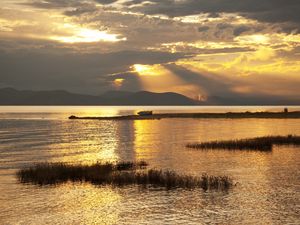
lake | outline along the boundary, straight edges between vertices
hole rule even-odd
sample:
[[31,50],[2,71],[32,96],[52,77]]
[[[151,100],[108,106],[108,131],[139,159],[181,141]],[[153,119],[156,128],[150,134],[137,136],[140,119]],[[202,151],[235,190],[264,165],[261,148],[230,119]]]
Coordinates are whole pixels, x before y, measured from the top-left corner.
[[[300,147],[288,146],[275,146],[272,152],[211,150],[192,150],[184,147],[188,143],[199,141],[222,140],[270,135],[286,135],[291,134],[300,135],[300,119],[181,119],[104,121],[86,120],[67,120],[68,116],[108,116],[133,114],[140,110],[153,110],[158,113],[165,112],[226,112],[263,111],[282,111],[285,106],[275,107],[161,107],[132,107],[40,106],[0,106],[0,224],[177,224],[300,224]],[[37,186],[29,184],[19,184],[14,173],[19,169],[40,162],[62,162],[90,164],[99,161],[125,161],[146,160],[151,167],[174,170],[181,173],[201,176],[204,172],[210,175],[229,175],[237,185],[228,191],[181,190],[167,190],[155,188],[145,190],[134,185],[121,188],[106,186],[96,186],[85,183],[70,183],[54,186]],[[289,107],[290,110],[300,110],[300,107]]]

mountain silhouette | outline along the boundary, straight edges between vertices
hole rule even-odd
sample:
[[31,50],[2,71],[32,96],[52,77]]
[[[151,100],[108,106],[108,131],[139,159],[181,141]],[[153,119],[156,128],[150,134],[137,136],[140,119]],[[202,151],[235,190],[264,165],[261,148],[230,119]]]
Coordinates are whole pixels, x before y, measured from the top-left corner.
[[45,91],[36,91],[24,90],[20,91],[12,88],[2,88],[0,91],[0,105],[197,105],[199,102],[180,94],[171,92],[161,93],[155,93],[146,91],[134,92],[114,91],[110,91],[98,96],[79,94],[72,93],[65,91],[61,90]]
[[128,105],[135,106],[133,105],[142,106],[175,106],[212,105],[210,106],[217,105],[229,106],[240,105],[283,105],[300,105],[300,101],[299,98],[292,98],[272,96],[245,96],[241,95],[232,97],[218,96],[208,96],[206,101],[197,101],[180,94],[172,92],[157,93],[146,91],[133,92],[123,91],[108,91],[98,96],[72,93],[64,90],[41,91],[21,90],[17,90],[13,88],[2,88],[0,91],[0,105],[98,105],[117,106]]

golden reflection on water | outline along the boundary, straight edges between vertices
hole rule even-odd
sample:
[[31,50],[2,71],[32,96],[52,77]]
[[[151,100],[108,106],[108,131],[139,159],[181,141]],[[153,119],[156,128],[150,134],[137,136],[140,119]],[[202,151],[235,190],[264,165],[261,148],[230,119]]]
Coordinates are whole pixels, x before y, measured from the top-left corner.
[[[52,155],[52,161],[60,161],[74,163],[83,163],[87,164],[94,163],[98,161],[105,162],[109,162],[135,160],[136,154],[135,140],[141,140],[141,147],[144,142],[144,130],[140,133],[135,131],[134,121],[130,120],[126,121],[96,121],[61,121],[63,128],[69,130],[68,134],[63,133],[59,134],[56,130],[52,132],[60,136],[59,141],[48,146]],[[151,144],[151,139],[149,143],[149,147]],[[56,154],[59,150],[60,154]],[[57,151],[52,151],[56,149]]]
[[[133,124],[134,130],[134,149],[136,153],[137,160],[145,160],[149,158],[156,158],[159,151],[157,143],[159,139],[163,138],[164,134],[164,131],[169,132],[167,130],[163,130],[161,129],[166,129],[158,123],[162,121],[152,120],[134,120]],[[159,134],[160,135],[155,137],[155,134]]]
[[[184,145],[189,142],[241,138],[268,135],[300,134],[299,120],[245,119],[238,120],[218,119],[165,119],[161,120],[111,121],[74,121],[66,120],[52,121],[1,121],[12,128],[1,135],[2,140],[12,144],[8,152],[2,145],[3,171],[0,186],[1,193],[0,200],[5,209],[0,214],[1,225],[1,215],[12,224],[20,223],[37,224],[53,223],[80,224],[119,224],[131,221],[140,225],[146,218],[148,222],[154,220],[163,223],[162,218],[172,219],[174,223],[185,220],[193,224],[218,221],[222,224],[232,220],[232,224],[275,224],[279,221],[284,224],[295,221],[297,210],[295,206],[299,204],[297,198],[299,162],[299,148],[275,147],[271,153],[248,151],[226,151],[222,150],[206,151],[187,150]],[[44,188],[22,185],[16,182],[13,172],[9,168],[18,168],[35,163],[36,159],[42,161],[55,161],[86,164],[98,161],[145,160],[150,163],[150,167],[169,168],[187,174],[200,175],[204,173],[215,175],[228,175],[239,184],[228,193],[194,192],[137,191],[135,186],[122,189],[77,183]],[[15,134],[15,127],[19,128],[19,134]],[[190,214],[182,213],[188,208]],[[7,173],[10,179],[4,179]],[[198,221],[190,222],[191,218]]]
[[[58,134],[56,130],[53,130],[53,132],[60,136],[59,140],[52,144],[47,148],[51,149],[50,153],[52,156],[52,161],[66,162],[73,163],[82,163],[87,164],[94,163],[98,161],[106,162],[109,161],[119,161],[119,155],[117,154],[120,144],[121,131],[119,131],[120,127],[119,124],[111,121],[94,121],[90,122],[82,121],[61,121],[62,129],[66,129],[69,131],[66,135],[65,133]],[[56,154],[58,150],[61,154]]]
[[[71,109],[73,110],[79,114],[79,116],[90,116],[88,117],[95,116],[103,116],[107,117],[112,116],[116,116],[120,115],[120,110],[116,107],[109,107],[101,108],[97,106],[91,107],[92,106],[86,107],[78,106]],[[71,115],[66,115],[66,119],[69,116]],[[67,111],[66,111],[66,112],[70,113]]]
[[64,205],[60,207],[60,212],[64,213],[64,216],[68,216],[75,221],[81,221],[81,224],[105,224],[109,225],[116,224],[119,219],[119,205],[122,199],[121,195],[117,193],[117,190],[107,187],[96,187],[92,185],[88,184],[83,184],[79,185],[73,184],[67,184],[60,187],[58,191],[61,192],[64,190],[63,201]]
[[[120,212],[121,210],[119,206],[123,198],[118,192],[118,190],[103,186],[101,187],[97,187],[90,184],[68,183],[67,184],[44,188],[30,186],[26,187],[17,187],[17,191],[23,194],[20,199],[8,199],[0,203],[5,203],[8,211],[11,215],[7,216],[4,221],[0,219],[0,224],[45,224],[103,224],[110,225],[117,224],[120,219]],[[16,214],[14,206],[17,203],[20,210]]]

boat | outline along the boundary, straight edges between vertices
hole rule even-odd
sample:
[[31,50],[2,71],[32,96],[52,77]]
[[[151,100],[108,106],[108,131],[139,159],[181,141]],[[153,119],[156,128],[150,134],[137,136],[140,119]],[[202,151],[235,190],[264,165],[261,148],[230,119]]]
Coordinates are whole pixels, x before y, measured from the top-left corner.
[[139,116],[148,116],[153,115],[153,111],[141,111],[137,113]]

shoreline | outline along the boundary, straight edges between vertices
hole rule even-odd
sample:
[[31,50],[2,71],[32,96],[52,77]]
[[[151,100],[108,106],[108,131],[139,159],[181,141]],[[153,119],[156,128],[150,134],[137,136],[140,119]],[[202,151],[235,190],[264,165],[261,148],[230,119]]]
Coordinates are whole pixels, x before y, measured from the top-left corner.
[[73,115],[68,118],[74,120],[157,120],[171,118],[196,118],[203,119],[207,118],[218,119],[231,119],[252,118],[275,119],[300,119],[300,111],[296,111],[292,112],[238,112],[216,113],[164,113],[148,115],[128,115],[122,116],[100,117],[78,117]]

